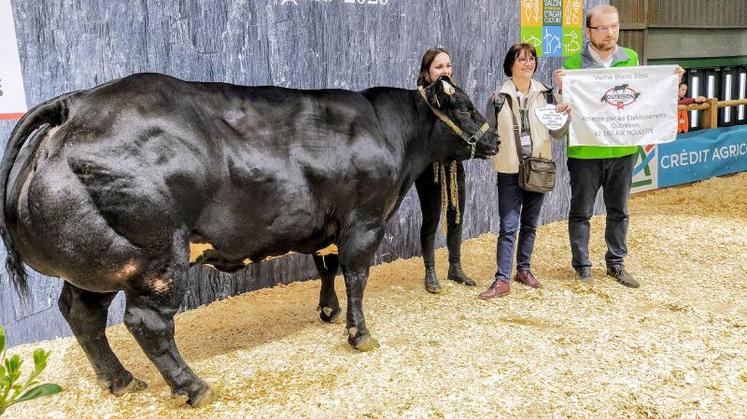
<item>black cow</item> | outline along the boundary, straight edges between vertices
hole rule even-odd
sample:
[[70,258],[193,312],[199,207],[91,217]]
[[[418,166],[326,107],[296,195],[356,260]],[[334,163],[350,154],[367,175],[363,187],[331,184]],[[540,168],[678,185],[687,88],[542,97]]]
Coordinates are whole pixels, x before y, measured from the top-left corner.
[[394,213],[417,176],[435,161],[489,157],[497,151],[497,139],[464,92],[445,78],[420,91],[380,87],[357,92],[338,90],[297,90],[274,87],[246,87],[227,84],[188,82],[158,74],[137,74],[87,90],[66,94],[35,107],[18,123],[9,139],[0,169],[3,203],[0,207],[0,231],[8,253],[8,273],[23,295],[27,290],[24,262],[39,272],[66,280],[58,304],[104,387],[116,394],[140,390],[146,384],[132,377],[112,352],[105,335],[107,309],[118,290],[126,292],[125,325],[175,393],[185,395],[193,407],[205,401],[210,389],[183,361],[175,344],[173,318],[185,294],[190,243],[211,243],[210,261],[217,267],[232,271],[248,259],[255,261],[292,251],[311,254],[333,243],[339,248],[339,256],[315,257],[322,279],[320,302],[322,320],[331,320],[340,310],[332,283],[339,264],[343,268],[347,297],[347,329],[351,346],[366,351],[378,345],[367,330],[362,309],[362,299],[371,260],[382,239],[386,222]]

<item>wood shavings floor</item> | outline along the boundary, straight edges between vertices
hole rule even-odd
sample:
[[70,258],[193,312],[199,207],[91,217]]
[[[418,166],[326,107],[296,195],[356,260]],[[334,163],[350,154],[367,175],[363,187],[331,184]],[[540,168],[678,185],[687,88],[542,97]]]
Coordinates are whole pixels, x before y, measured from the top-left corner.
[[[343,324],[322,324],[317,317],[318,280],[249,293],[181,314],[177,318],[177,341],[188,364],[219,393],[213,403],[196,410],[171,397],[167,386],[121,324],[107,330],[114,350],[133,374],[151,385],[145,391],[116,398],[98,388],[87,360],[72,337],[16,347],[9,352],[27,355],[38,346],[54,351],[43,381],[60,383],[65,390],[63,394],[11,407],[7,417],[310,417],[333,416],[366,417],[466,417],[489,416],[536,417],[747,417],[747,172],[687,186],[646,193],[632,197],[627,267],[643,284],[638,290],[623,288],[604,273],[603,216],[592,219],[593,283],[586,285],[573,281],[565,221],[543,226],[538,233],[532,268],[545,287],[536,291],[516,283],[510,296],[486,303],[476,297],[491,281],[495,270],[495,235],[488,234],[464,243],[464,270],[478,281],[478,288],[469,288],[441,279],[446,293],[434,296],[423,291],[421,258],[402,260],[372,268],[364,303],[369,328],[382,347],[370,353],[358,353],[348,347]],[[437,269],[442,278],[446,272],[446,251],[439,249]],[[337,277],[338,293],[345,304],[341,277]]]

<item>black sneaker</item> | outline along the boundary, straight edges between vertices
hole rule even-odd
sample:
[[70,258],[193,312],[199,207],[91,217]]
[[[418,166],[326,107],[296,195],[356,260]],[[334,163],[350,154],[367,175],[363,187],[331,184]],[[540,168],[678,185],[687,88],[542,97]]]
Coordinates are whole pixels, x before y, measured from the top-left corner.
[[625,286],[632,288],[638,288],[640,285],[638,281],[629,273],[625,269],[622,265],[615,265],[607,268],[607,274],[615,278],[617,282]]
[[590,267],[583,267],[579,268],[575,268],[576,272],[576,279],[586,283],[591,282],[592,278],[591,275],[591,271]]

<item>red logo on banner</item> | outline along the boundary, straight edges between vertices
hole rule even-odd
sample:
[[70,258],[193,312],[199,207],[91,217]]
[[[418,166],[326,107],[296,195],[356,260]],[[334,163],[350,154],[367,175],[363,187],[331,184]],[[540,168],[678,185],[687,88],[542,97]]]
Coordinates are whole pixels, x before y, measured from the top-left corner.
[[621,85],[612,87],[605,92],[601,99],[601,103],[606,103],[616,107],[616,109],[620,110],[629,105],[635,102],[640,95],[640,93],[631,88],[628,84],[623,84]]

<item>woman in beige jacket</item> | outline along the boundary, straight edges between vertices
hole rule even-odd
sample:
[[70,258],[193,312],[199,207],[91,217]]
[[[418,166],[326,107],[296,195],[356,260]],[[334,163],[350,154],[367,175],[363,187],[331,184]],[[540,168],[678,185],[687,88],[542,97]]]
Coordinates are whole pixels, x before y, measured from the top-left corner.
[[491,99],[486,115],[496,123],[501,142],[500,150],[493,158],[493,166],[496,171],[499,203],[500,229],[497,246],[497,270],[494,283],[479,296],[483,299],[489,299],[508,294],[510,290],[509,280],[512,269],[516,237],[518,231],[517,269],[515,280],[533,288],[539,288],[540,284],[530,271],[530,262],[544,194],[524,190],[519,187],[518,180],[519,161],[514,131],[514,120],[518,124],[522,158],[537,157],[552,159],[551,138],[561,138],[567,130],[570,117],[563,127],[555,131],[550,130],[542,124],[535,114],[535,110],[552,102],[557,103],[555,111],[570,113],[570,105],[561,103],[553,96],[551,90],[532,78],[537,66],[536,49],[529,43],[519,43],[512,46],[507,53],[503,65],[505,74],[510,78]]

